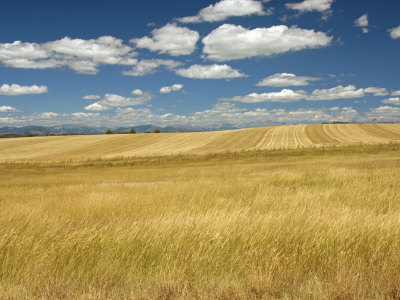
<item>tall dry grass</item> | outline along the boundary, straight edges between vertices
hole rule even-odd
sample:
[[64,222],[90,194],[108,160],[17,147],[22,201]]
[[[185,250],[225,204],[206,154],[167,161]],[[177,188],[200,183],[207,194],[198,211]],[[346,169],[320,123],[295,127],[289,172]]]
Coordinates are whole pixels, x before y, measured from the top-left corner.
[[317,149],[269,152],[256,152],[202,156],[184,156],[143,160],[128,160],[92,161],[73,165],[69,163],[45,164],[0,164],[0,299],[11,299],[237,299],[400,299],[400,145],[356,147],[341,149]]

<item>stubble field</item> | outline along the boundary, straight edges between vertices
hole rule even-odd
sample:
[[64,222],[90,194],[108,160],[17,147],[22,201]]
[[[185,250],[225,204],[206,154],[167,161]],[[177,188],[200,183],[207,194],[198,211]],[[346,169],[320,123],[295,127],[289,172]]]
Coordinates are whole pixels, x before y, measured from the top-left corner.
[[[35,149],[23,151],[23,146],[13,151],[0,147],[0,156],[3,161],[0,165],[0,299],[312,299],[400,299],[400,145],[394,137],[379,145],[359,145],[360,141],[348,141],[345,147],[325,147],[272,151],[257,149],[239,152],[178,153],[168,156],[127,157],[123,155],[99,156],[66,156],[43,158],[22,157]],[[260,134],[263,145],[271,143],[273,132],[281,130],[280,136],[289,138],[283,127]],[[30,138],[29,143],[39,145],[42,138]],[[3,143],[23,143],[24,139],[12,139]],[[395,135],[400,125],[393,126],[390,134]],[[141,135],[147,139],[164,135]],[[312,139],[322,139],[317,130]],[[47,138],[56,144],[61,140]],[[81,137],[56,137],[68,139]]]
[[95,159],[99,158],[106,159],[122,157],[142,157],[183,154],[203,154],[258,150],[275,150],[356,145],[367,144],[381,144],[395,142],[400,142],[400,124],[323,124],[319,125],[304,125],[265,127],[235,130],[204,132],[170,133],[148,134],[127,134],[80,136],[57,136],[10,139],[0,139],[0,162],[6,160],[24,160],[57,161],[70,159],[75,160]]

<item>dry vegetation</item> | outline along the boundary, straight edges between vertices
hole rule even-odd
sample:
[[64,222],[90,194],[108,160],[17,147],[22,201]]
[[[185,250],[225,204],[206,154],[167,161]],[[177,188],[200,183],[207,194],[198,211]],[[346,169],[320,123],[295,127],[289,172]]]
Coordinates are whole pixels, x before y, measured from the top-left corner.
[[159,155],[172,155],[180,153],[191,154],[203,154],[230,151],[263,150],[292,149],[313,147],[340,146],[366,144],[379,144],[400,141],[400,124],[326,124],[324,125],[305,125],[269,127],[237,130],[208,132],[119,135],[73,136],[38,137],[11,139],[0,139],[0,161],[5,160],[61,160],[70,159],[77,160],[99,158],[129,157],[134,156],[141,157]]
[[[157,157],[98,159],[78,162],[12,161],[0,164],[0,299],[294,299],[400,299],[400,144],[389,143],[384,145],[364,145],[336,148],[324,148],[227,153],[191,154]],[[289,140],[287,131],[282,127],[277,129],[256,129],[265,132],[253,138],[255,144],[268,145],[278,131]],[[10,144],[28,140],[39,148],[42,138],[6,140]],[[47,138],[62,145],[61,139],[81,139],[85,149],[89,149],[84,137]],[[242,131],[227,132],[215,133],[224,138]],[[318,127],[300,127],[302,132],[314,132]],[[143,139],[159,139],[158,135],[143,135]],[[321,131],[308,139],[322,139]],[[178,135],[171,135],[171,139],[185,143]],[[20,159],[23,152],[22,148],[14,148]],[[92,145],[91,158],[96,152],[96,141]],[[340,126],[331,130],[339,135]],[[210,144],[219,149],[210,137]],[[6,150],[0,150],[4,159]],[[297,135],[297,140],[306,139]]]

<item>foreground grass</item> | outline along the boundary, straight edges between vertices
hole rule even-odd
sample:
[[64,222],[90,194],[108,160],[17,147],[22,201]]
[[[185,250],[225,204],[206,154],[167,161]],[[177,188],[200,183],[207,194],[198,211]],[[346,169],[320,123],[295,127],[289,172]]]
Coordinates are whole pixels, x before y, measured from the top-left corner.
[[0,165],[0,299],[50,298],[55,299],[75,298],[192,299],[400,299],[400,144],[332,149],[316,149],[285,151],[229,153],[204,156],[179,156],[142,159],[124,159],[47,163],[10,163]]

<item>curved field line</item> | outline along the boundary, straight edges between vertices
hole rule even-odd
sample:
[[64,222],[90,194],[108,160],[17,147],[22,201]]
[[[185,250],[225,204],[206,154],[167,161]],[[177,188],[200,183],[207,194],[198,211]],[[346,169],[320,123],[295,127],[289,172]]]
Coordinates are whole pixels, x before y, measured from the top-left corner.
[[109,136],[103,135],[94,137],[86,143],[81,144],[80,147],[70,147],[67,145],[57,153],[53,153],[36,157],[39,159],[58,159],[62,158],[67,159],[69,158],[74,159],[78,158],[83,159],[88,156],[84,154],[90,153],[90,157],[106,157],[113,156],[113,154],[118,154],[129,149],[133,149],[154,143],[163,138],[162,136],[155,135],[151,137],[146,134],[142,135],[117,135]]
[[278,132],[277,129],[279,127],[273,127],[268,133],[267,131],[268,137],[268,139],[266,139],[266,143],[264,145],[261,149],[265,149],[270,150],[268,149],[273,149],[273,145],[275,141]]
[[292,143],[291,142],[291,137],[292,136],[290,133],[291,126],[286,126],[284,127],[283,136],[284,138],[282,144],[282,148],[286,149],[290,148]]
[[300,126],[296,126],[293,128],[294,136],[294,144],[296,148],[298,148],[303,147],[301,138],[300,138],[302,130],[301,124]]
[[389,141],[390,139],[387,138],[385,134],[374,134],[374,132],[370,130],[370,129],[367,125],[369,124],[362,124],[364,125],[358,124],[357,124],[353,126],[353,130],[354,130],[358,132],[362,135],[363,135],[363,139],[362,142],[367,142],[372,144],[377,143],[385,143]]
[[301,136],[303,140],[303,144],[306,148],[308,146],[313,146],[314,144],[310,138],[308,136],[306,132],[307,125],[299,125],[302,126],[302,132]]
[[350,126],[347,124],[339,124],[342,126],[337,126],[337,131],[339,135],[338,139],[340,139],[343,144],[349,144],[358,143],[362,142],[362,139],[360,139],[359,134],[355,133],[352,128],[352,126]]
[[254,148],[255,149],[263,149],[263,148],[265,144],[268,140],[270,136],[272,129],[272,127],[266,127],[268,128],[264,128],[263,132],[263,136],[262,137]]
[[196,148],[193,151],[200,153],[217,152],[224,151],[224,145],[228,148],[232,147],[232,146],[235,142],[235,138],[232,137],[232,131],[222,131],[221,130],[220,135],[216,136],[205,144],[201,146]]
[[284,132],[285,128],[281,126],[277,126],[279,127],[275,127],[274,130],[275,131],[273,137],[270,142],[268,146],[268,149],[274,150],[275,149],[280,149],[282,146],[283,141],[284,137]]
[[343,139],[343,135],[342,132],[338,131],[338,126],[335,126],[334,124],[330,124],[326,126],[326,131],[329,136],[333,138],[339,142],[338,144],[345,143],[346,141],[347,140]]
[[368,126],[364,126],[365,129],[374,136],[379,137],[385,138],[387,140],[399,140],[400,138],[400,133],[393,132],[384,128],[378,125],[381,125],[379,124],[365,124]]
[[312,144],[312,143],[308,138],[305,133],[305,131],[306,125],[299,125],[294,127],[295,139],[295,147],[298,148],[302,148],[313,145]]
[[325,129],[325,125],[308,125],[306,129],[307,136],[313,141],[315,145],[319,146],[330,145],[338,145],[342,143],[341,141],[334,138],[327,134]]
[[396,134],[400,134],[400,124],[376,124],[380,127],[383,128],[388,131],[392,132]]
[[[330,124],[325,124],[321,126],[322,130],[322,133],[320,134],[325,134],[325,138],[329,141],[330,141],[330,143],[334,145],[338,145],[346,143],[345,138],[335,138],[330,135],[328,129]],[[339,131],[341,128],[340,124],[338,127]]]

